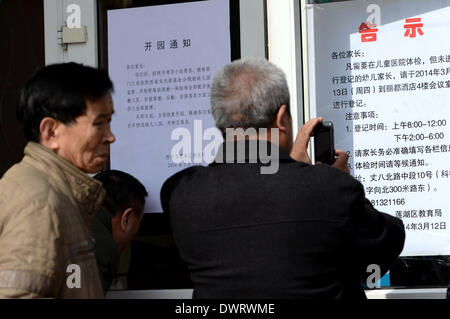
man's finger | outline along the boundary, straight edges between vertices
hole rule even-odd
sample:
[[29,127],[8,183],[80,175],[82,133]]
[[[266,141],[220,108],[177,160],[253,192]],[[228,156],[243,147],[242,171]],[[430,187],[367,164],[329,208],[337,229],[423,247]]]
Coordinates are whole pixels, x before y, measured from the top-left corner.
[[332,165],[332,166],[341,170],[347,173],[351,172],[350,171],[348,166],[348,162],[349,156],[345,151],[339,150],[335,150],[335,154],[337,157],[335,161]]
[[309,138],[313,135],[313,131],[315,127],[318,123],[322,121],[322,118],[314,118],[305,123],[299,131],[297,135],[296,141],[298,137],[299,141],[303,147],[307,148],[307,147],[309,143]]
[[312,136],[313,131],[316,125],[324,120],[322,119],[324,118],[320,117],[318,118],[314,118],[305,123],[300,130],[304,132],[309,136]]

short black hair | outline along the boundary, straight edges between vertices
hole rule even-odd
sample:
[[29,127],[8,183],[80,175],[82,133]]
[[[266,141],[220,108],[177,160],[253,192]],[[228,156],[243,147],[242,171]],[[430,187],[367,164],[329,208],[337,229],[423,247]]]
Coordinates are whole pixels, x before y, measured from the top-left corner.
[[16,110],[16,114],[22,128],[24,135],[27,140],[40,143],[40,123],[44,117],[51,117],[65,124],[73,123],[77,117],[86,113],[86,100],[95,102],[103,97],[109,92],[113,90],[113,85],[106,71],[72,62],[70,63],[54,64],[46,66],[36,72],[21,91],[18,101]]
[[93,177],[103,183],[103,186],[106,191],[106,197],[102,205],[110,214],[112,218],[120,214],[125,210],[130,207],[134,209],[138,215],[145,204],[145,198],[148,194],[144,186],[136,178],[125,172],[117,170],[109,170],[97,174]]

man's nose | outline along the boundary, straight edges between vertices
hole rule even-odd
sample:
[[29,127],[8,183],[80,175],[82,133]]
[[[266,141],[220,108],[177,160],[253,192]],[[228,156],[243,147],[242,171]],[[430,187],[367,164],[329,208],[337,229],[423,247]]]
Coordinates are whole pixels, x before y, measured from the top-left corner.
[[114,134],[112,132],[110,128],[108,128],[107,136],[106,137],[106,141],[111,144],[112,143],[114,143],[116,139]]

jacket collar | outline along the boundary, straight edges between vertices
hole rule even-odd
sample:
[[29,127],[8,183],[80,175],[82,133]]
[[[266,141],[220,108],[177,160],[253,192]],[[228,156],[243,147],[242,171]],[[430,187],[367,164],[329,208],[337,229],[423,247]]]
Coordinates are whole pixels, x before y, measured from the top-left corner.
[[99,222],[102,225],[108,230],[108,232],[112,234],[112,219],[110,214],[105,208],[101,207],[100,207],[95,217]]
[[105,192],[101,182],[91,177],[86,173],[82,171],[49,149],[40,144],[33,142],[29,142],[26,146],[24,152],[26,161],[27,157],[34,160],[32,163],[33,166],[38,166],[53,178],[59,179],[62,184],[58,185],[64,193],[70,191],[69,198],[73,199],[76,206],[79,207],[81,214],[88,224],[90,224],[105,196]]
[[266,163],[270,160],[289,161],[294,162],[287,151],[281,148],[277,145],[266,140],[240,140],[238,141],[228,141],[223,143],[219,148],[215,158],[211,165],[226,163],[249,163],[261,162]]

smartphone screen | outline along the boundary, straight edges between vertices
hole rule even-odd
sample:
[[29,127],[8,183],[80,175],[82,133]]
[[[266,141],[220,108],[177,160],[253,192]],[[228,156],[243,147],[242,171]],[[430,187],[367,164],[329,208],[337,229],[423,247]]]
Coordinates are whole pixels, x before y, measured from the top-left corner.
[[334,136],[333,123],[330,121],[324,121],[316,126],[314,130],[314,147],[315,161],[328,164],[332,164],[335,160],[334,153]]

